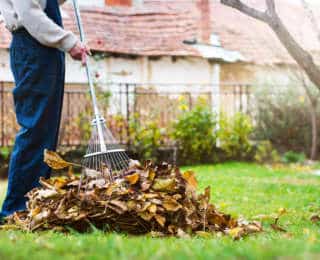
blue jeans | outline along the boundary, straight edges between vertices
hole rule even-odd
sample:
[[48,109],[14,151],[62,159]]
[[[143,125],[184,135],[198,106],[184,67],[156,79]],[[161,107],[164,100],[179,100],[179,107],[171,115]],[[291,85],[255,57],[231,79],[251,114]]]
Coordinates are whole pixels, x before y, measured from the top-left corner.
[[13,90],[14,101],[17,120],[21,128],[17,134],[13,151],[11,157],[9,168],[8,188],[6,197],[0,214],[0,218],[7,216],[16,211],[24,210],[26,207],[26,193],[38,186],[40,177],[49,178],[51,173],[49,168],[43,161],[43,153],[44,149],[56,150],[63,100],[65,69],[64,53],[56,49],[43,46],[30,36],[26,30],[23,29],[13,34],[13,39],[10,50],[11,66],[15,81],[16,86]]

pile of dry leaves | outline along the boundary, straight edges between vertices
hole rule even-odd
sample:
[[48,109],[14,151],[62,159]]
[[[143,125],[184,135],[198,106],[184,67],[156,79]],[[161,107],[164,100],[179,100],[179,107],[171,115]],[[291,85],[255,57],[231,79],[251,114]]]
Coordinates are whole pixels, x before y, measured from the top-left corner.
[[[182,237],[194,234],[207,234],[217,232],[228,234],[237,239],[250,233],[261,232],[262,228],[260,222],[248,222],[237,220],[226,214],[219,212],[210,202],[210,188],[206,188],[204,194],[196,195],[197,181],[193,172],[187,171],[183,173],[177,168],[165,163],[157,166],[148,161],[144,166],[134,165],[121,177],[111,184],[102,174],[86,176],[83,180],[69,172],[68,177],[53,178],[48,180],[40,179],[42,187],[33,190],[27,194],[29,200],[26,211],[13,214],[7,220],[8,226],[16,227],[20,229],[29,231],[44,230],[58,230],[65,231],[69,227],[82,232],[87,231],[93,226],[99,229],[136,234],[172,235]],[[46,152],[45,159],[49,166],[55,169],[59,169],[73,166],[69,163],[64,161],[54,153]]]

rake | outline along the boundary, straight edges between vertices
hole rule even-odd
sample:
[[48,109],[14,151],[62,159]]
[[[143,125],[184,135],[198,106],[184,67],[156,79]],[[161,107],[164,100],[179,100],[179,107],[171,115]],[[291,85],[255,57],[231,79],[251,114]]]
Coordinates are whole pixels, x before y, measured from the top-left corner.
[[[82,161],[82,165],[87,169],[93,170],[105,175],[106,171],[111,182],[115,179],[115,173],[120,175],[122,171],[128,168],[130,160],[125,150],[119,144],[110,131],[106,126],[106,122],[99,109],[97,99],[94,83],[91,75],[90,61],[88,57],[86,64],[86,72],[92,100],[94,114],[94,118],[92,121],[92,132],[86,154]],[[82,24],[79,5],[77,0],[73,0],[73,4],[78,28],[80,33],[80,38],[83,43],[85,42],[85,35]]]

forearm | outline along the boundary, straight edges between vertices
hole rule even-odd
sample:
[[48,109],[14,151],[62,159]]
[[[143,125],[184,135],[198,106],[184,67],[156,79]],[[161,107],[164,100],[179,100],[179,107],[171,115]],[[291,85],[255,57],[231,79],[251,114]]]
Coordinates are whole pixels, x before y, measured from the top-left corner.
[[[37,40],[42,44],[47,46],[56,48],[60,49],[64,51],[68,51],[76,44],[77,40],[76,36],[71,32],[66,31],[62,28],[53,22],[45,13],[42,9],[38,1],[32,0],[13,0],[14,6],[19,18],[19,20],[24,28]],[[64,1],[59,0],[59,3]]]

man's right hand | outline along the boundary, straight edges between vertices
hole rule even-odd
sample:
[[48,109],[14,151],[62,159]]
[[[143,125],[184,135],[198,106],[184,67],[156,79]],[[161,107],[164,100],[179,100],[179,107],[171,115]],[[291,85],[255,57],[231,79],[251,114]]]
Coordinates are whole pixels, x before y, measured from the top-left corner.
[[91,54],[89,48],[85,45],[79,41],[78,41],[74,47],[69,51],[70,56],[75,60],[81,61],[83,66],[84,64],[85,66],[87,59],[87,55],[89,55]]

